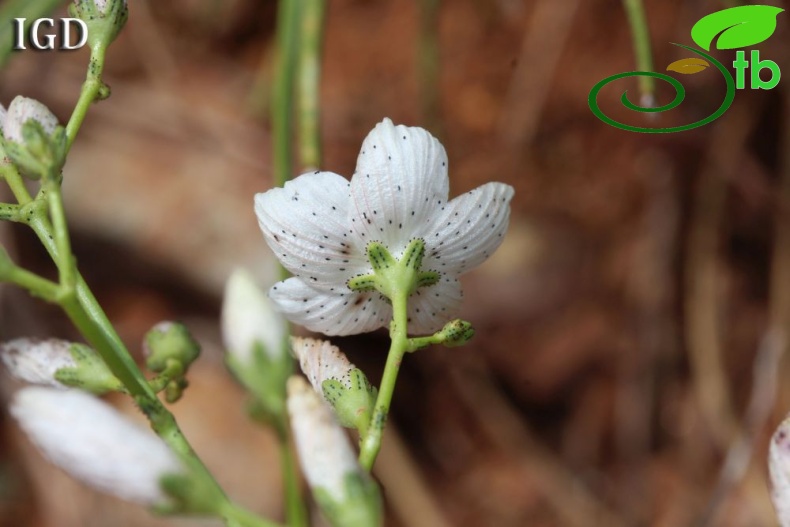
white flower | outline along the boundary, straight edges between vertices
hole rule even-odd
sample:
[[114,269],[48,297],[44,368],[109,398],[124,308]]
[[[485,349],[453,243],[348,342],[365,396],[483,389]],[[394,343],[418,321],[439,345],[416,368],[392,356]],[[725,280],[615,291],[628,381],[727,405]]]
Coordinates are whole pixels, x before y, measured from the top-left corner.
[[0,347],[0,358],[11,375],[19,380],[35,384],[46,385],[63,389],[68,388],[55,379],[55,373],[62,368],[73,368],[78,367],[70,352],[71,342],[54,339],[43,340],[24,338],[19,338],[3,343]]
[[11,406],[11,413],[28,436],[48,460],[82,482],[100,491],[115,495],[126,500],[150,506],[167,502],[168,498],[159,485],[159,479],[165,475],[185,472],[184,467],[174,453],[153,433],[132,423],[109,405],[94,397],[78,390],[64,391],[40,387],[29,387],[17,392]]
[[769,449],[769,471],[771,483],[771,496],[781,527],[790,527],[790,416],[779,425],[772,438]]
[[361,475],[362,473],[348,438],[335,419],[331,410],[301,376],[293,376],[288,380],[287,387],[288,396],[287,405],[295,442],[301,465],[307,481],[312,489],[322,488],[337,502],[343,502],[346,498],[345,481],[347,476],[353,474]]
[[331,335],[345,335],[371,331],[390,323],[392,309],[386,299],[377,292],[354,292],[346,285],[350,278],[370,273],[372,268],[366,254],[367,245],[375,240],[381,243],[398,259],[411,240],[419,238],[425,242],[425,254],[421,268],[441,274],[438,283],[416,289],[408,302],[409,332],[430,333],[439,329],[458,312],[462,296],[458,276],[486,260],[500,244],[508,224],[513,187],[500,183],[488,183],[450,201],[446,153],[439,141],[422,128],[397,126],[386,118],[370,132],[363,143],[351,182],[329,171],[306,174],[255,197],[255,210],[267,243],[286,268],[295,275],[270,289],[270,297],[287,318],[312,330]]
[[311,338],[291,337],[291,346],[294,354],[299,361],[301,369],[310,382],[317,393],[323,394],[322,384],[325,380],[334,379],[340,382],[347,388],[351,388],[351,382],[350,373],[355,367],[340,350],[329,342]]
[[225,347],[231,353],[243,364],[250,364],[255,342],[259,342],[268,356],[273,359],[278,359],[283,353],[287,331],[286,323],[280,314],[276,312],[266,294],[260,290],[251,274],[244,269],[236,269],[226,283],[221,318],[222,333]]
[[7,141],[18,143],[23,143],[22,128],[25,123],[30,120],[34,120],[40,123],[46,134],[52,134],[58,124],[58,121],[54,114],[44,105],[37,100],[21,96],[17,96],[12,101],[2,121],[2,131],[3,135]]

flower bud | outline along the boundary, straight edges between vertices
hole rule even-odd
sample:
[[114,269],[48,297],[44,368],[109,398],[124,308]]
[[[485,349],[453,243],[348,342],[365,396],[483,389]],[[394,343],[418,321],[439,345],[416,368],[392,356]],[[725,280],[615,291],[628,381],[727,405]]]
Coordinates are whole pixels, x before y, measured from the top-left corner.
[[781,527],[790,527],[790,415],[777,428],[771,440],[769,451],[769,471],[771,483],[771,496],[776,512]]
[[255,348],[259,347],[271,360],[281,360],[284,355],[287,328],[284,318],[275,311],[266,294],[259,288],[251,274],[243,269],[236,269],[227,281],[224,294],[221,323],[224,343],[226,348],[240,363],[250,365]]
[[58,121],[55,115],[44,105],[40,102],[34,99],[21,96],[17,96],[13,100],[8,109],[2,122],[2,129],[3,135],[7,141],[18,143],[24,143],[23,129],[23,125],[30,120],[38,122],[46,134],[51,135],[55,131]]
[[11,103],[1,123],[5,150],[17,166],[22,174],[36,180],[48,169],[53,167],[56,172],[60,170],[65,156],[65,130],[58,126],[58,120],[48,108],[37,100],[17,95]]
[[144,353],[146,357],[146,366],[150,370],[159,374],[166,369],[171,361],[181,364],[182,372],[187,370],[188,366],[200,355],[200,346],[194,339],[185,325],[179,323],[166,321],[157,324],[147,333],[144,339]]
[[381,502],[377,486],[360,467],[348,438],[343,430],[335,420],[331,410],[301,376],[292,376],[287,383],[288,396],[287,405],[301,466],[315,498],[331,525],[341,527],[372,527],[381,525]]
[[370,384],[362,371],[355,367],[337,347],[326,341],[309,338],[292,337],[291,342],[292,350],[299,362],[302,370],[317,393],[322,394],[325,400],[332,405],[342,426],[363,429],[367,426],[376,398],[377,391]]
[[447,323],[437,335],[440,341],[444,346],[451,347],[461,346],[467,343],[473,338],[475,331],[471,323],[460,319],[456,319]]
[[101,358],[91,349],[84,345],[56,339],[41,340],[24,338],[19,338],[0,345],[0,357],[11,375],[20,380],[30,383],[50,386],[58,388],[77,387],[95,393],[105,393],[109,391],[121,391],[123,387],[119,380],[111,373]]
[[90,487],[126,500],[149,506],[168,505],[169,499],[160,487],[160,479],[167,475],[185,473],[186,469],[175,454],[153,433],[132,423],[113,408],[95,397],[78,390],[58,390],[40,387],[27,387],[16,393],[11,405],[11,413],[31,440],[48,460]]
[[124,26],[128,18],[128,8],[126,0],[75,0],[70,7],[71,15],[82,20],[88,27],[88,42],[92,49],[98,46],[107,47],[117,36]]
[[227,351],[226,362],[235,377],[256,397],[250,410],[256,418],[268,421],[282,414],[285,410],[285,384],[293,369],[293,362],[286,350],[287,325],[283,317],[274,310],[268,297],[257,285],[251,275],[246,270],[238,269],[233,272],[226,285],[222,310],[221,324],[223,339]]

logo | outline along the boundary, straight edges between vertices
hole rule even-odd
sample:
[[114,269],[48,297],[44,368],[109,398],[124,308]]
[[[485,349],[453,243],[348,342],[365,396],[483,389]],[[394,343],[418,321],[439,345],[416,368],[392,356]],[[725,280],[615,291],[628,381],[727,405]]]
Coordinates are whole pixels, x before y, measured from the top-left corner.
[[[29,25],[26,18],[16,18],[12,20],[13,28],[13,51],[26,50],[25,41],[26,39],[32,49],[41,51],[56,49],[57,33],[44,33],[44,43],[40,40],[42,27],[55,28],[56,22],[50,18],[41,18],[35,20]],[[77,18],[61,18],[60,23],[61,28],[60,35],[60,40],[57,50],[75,50],[85,45],[88,37],[88,29],[85,22]],[[71,28],[74,23],[76,25],[78,38],[76,43],[72,43]]]
[[[677,43],[672,44],[692,53],[696,56],[675,61],[667,66],[666,70],[685,75],[698,73],[709,69],[712,64],[723,76],[726,84],[725,99],[714,113],[692,124],[663,128],[654,128],[628,125],[608,117],[598,106],[597,97],[602,88],[609,83],[623,78],[644,76],[656,78],[668,83],[675,89],[675,97],[670,103],[656,107],[645,107],[634,104],[629,99],[626,90],[621,97],[621,103],[628,109],[643,113],[658,113],[673,109],[682,103],[685,97],[685,88],[677,79],[667,74],[649,71],[633,71],[610,76],[597,83],[589,92],[588,103],[593,113],[602,121],[614,127],[632,132],[653,133],[671,133],[693,129],[710,123],[725,113],[735,98],[736,89],[747,88],[747,78],[749,88],[769,90],[779,83],[781,76],[779,66],[773,61],[760,58],[759,50],[751,50],[749,57],[743,49],[736,51],[736,60],[732,63],[735,73],[735,78],[724,65],[708,53],[715,40],[716,49],[733,49],[750,47],[767,40],[776,30],[776,18],[784,9],[763,5],[751,5],[725,9],[703,17],[692,27],[691,38],[702,50]],[[767,71],[771,76],[765,80],[762,71]]]

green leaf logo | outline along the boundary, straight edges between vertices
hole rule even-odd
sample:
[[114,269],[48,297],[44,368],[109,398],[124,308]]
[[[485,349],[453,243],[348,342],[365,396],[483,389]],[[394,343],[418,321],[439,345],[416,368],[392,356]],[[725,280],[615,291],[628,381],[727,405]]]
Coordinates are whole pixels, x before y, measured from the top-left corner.
[[785,9],[772,6],[758,5],[747,5],[721,10],[708,15],[699,20],[693,27],[691,31],[691,36],[695,43],[708,52],[715,37],[720,34],[716,44],[717,49],[731,49],[748,47],[765,41],[773,34],[776,28],[776,16]]
[[686,58],[674,62],[667,66],[667,71],[672,71],[683,74],[694,74],[705,70],[705,69],[711,65],[703,59],[699,58]]

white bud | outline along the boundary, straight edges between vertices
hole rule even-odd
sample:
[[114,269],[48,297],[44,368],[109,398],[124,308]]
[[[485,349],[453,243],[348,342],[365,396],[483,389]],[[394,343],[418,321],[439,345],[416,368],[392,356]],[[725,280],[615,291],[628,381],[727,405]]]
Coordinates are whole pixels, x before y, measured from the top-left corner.
[[275,311],[268,297],[258,286],[250,273],[242,269],[236,269],[226,283],[221,318],[222,333],[225,347],[241,364],[250,364],[255,342],[259,342],[270,359],[278,360],[282,357],[287,328],[284,318]]
[[336,503],[346,501],[345,479],[348,475],[361,473],[354,451],[343,429],[336,421],[332,411],[326,404],[301,376],[293,376],[288,380],[287,387],[288,396],[287,405],[296,446],[302,468],[309,485],[314,489],[320,488],[327,492]]
[[159,485],[160,478],[167,474],[185,473],[185,469],[175,454],[152,432],[133,423],[109,405],[86,393],[78,390],[63,391],[40,387],[29,387],[18,391],[12,402],[11,413],[28,436],[48,460],[87,485],[102,492],[112,494],[126,500],[150,506],[165,503],[169,500]]
[[0,106],[0,131],[2,131],[7,114],[7,112],[5,108],[1,103]]
[[771,483],[771,496],[781,527],[790,527],[790,415],[777,428],[771,440],[769,451],[769,471]]
[[11,375],[19,380],[34,384],[46,385],[63,389],[68,388],[55,379],[55,373],[62,368],[75,368],[77,365],[70,352],[71,342],[55,339],[42,340],[26,338],[19,338],[0,345],[0,358]]
[[38,122],[47,134],[52,134],[58,124],[58,121],[54,114],[44,105],[37,100],[17,95],[11,103],[7,111],[5,118],[2,123],[2,130],[5,140],[18,143],[23,143],[22,127],[28,120],[34,120]]
[[298,359],[302,371],[307,377],[315,390],[319,393],[323,393],[322,388],[323,382],[328,379],[335,379],[347,388],[351,388],[350,372],[355,367],[340,350],[329,342],[311,338],[291,337],[291,345],[294,356]]

